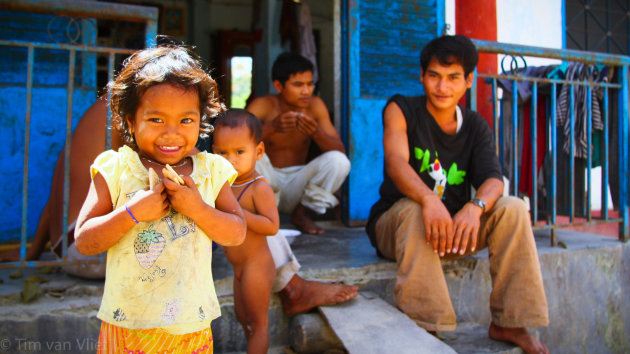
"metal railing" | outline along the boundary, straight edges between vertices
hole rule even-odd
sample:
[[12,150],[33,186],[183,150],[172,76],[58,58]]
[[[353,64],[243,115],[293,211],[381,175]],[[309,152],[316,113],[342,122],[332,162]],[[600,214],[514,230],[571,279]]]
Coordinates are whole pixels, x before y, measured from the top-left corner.
[[[77,53],[99,53],[108,55],[108,79],[113,81],[114,75],[115,55],[128,55],[136,51],[124,48],[101,47],[96,45],[77,43],[55,43],[35,42],[1,39],[0,47],[18,47],[27,48],[26,95],[26,112],[24,120],[24,156],[22,202],[22,218],[20,252],[20,260],[16,262],[0,263],[0,268],[16,267],[57,266],[86,262],[72,261],[67,259],[68,237],[62,236],[62,258],[57,261],[26,261],[28,196],[29,154],[33,79],[34,54],[36,50],[48,49],[67,51],[69,64],[67,88],[67,108],[65,138],[63,211],[63,228],[62,235],[66,235],[68,230],[69,186],[72,116],[76,62]],[[158,9],[150,7],[89,1],[59,0],[32,0],[26,1],[0,0],[0,10],[27,13],[35,13],[48,14],[73,18],[104,19],[134,22],[140,22],[145,24],[145,47],[151,47],[155,46],[157,31]],[[107,128],[106,147],[111,146],[111,131]],[[111,127],[111,112],[108,111],[107,124]]]
[[[513,70],[499,74],[489,73],[477,73],[471,92],[470,103],[473,110],[477,110],[477,76],[492,86],[495,140],[498,155],[504,151],[504,138],[511,138],[512,177],[510,194],[519,195],[519,179],[524,168],[529,168],[532,176],[531,214],[534,229],[551,229],[551,245],[557,244],[556,230],[563,227],[586,226],[613,223],[619,223],[619,240],[626,242],[629,236],[628,195],[628,142],[629,119],[628,86],[628,67],[630,63],[630,57],[600,53],[534,47],[478,40],[473,40],[480,53],[503,54],[517,58],[530,57],[557,59],[567,62],[583,63],[587,65],[602,65],[615,70],[618,79],[616,83],[596,82],[590,79],[578,80],[557,79],[545,77],[527,77],[524,70]],[[567,138],[570,144],[569,152],[569,190],[568,223],[559,221],[558,203],[557,196],[559,179],[558,174],[558,119],[556,110],[559,103],[557,99],[562,85],[569,85],[569,117],[570,133]],[[593,132],[592,119],[592,91],[596,89],[603,91],[601,106],[601,116],[603,121],[602,152],[602,209],[600,217],[594,217],[591,208],[591,174],[593,143],[591,137]],[[586,182],[587,187],[576,184],[575,152],[577,143],[575,138],[576,114],[574,108],[576,87],[585,87],[587,91],[586,114],[587,156],[585,160]],[[531,164],[519,168],[518,127],[524,124],[519,118],[518,95],[517,84],[526,81],[531,82],[531,96],[529,117],[531,134],[522,140],[531,139]],[[537,151],[542,148],[546,149],[545,156],[551,167],[547,188],[547,202],[544,206],[545,220],[539,218],[538,170]],[[539,90],[543,87],[550,90],[549,99],[550,108],[545,116],[547,138],[545,147],[538,146],[537,108],[539,97]],[[506,80],[511,83],[506,97],[511,105],[512,117],[505,117],[499,106],[499,80]],[[609,213],[608,196],[607,191],[610,185],[610,172],[616,173],[619,181],[618,188],[610,190],[616,194],[618,217],[612,217]],[[586,189],[579,191],[585,195],[583,217],[576,217],[575,204],[575,192],[582,188]],[[616,91],[618,102],[618,114],[614,117],[608,117],[611,110],[610,91]],[[615,132],[617,141],[617,159],[610,155],[610,138]],[[504,122],[511,123],[511,130],[508,137],[501,128]],[[616,132],[610,131],[611,122],[616,124],[618,128]],[[617,170],[610,171],[611,162],[617,163]]]

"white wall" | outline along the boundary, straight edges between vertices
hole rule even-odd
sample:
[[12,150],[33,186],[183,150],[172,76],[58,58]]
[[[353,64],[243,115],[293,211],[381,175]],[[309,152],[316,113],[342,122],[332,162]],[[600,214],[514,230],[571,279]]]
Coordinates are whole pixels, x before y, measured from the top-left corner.
[[445,0],[445,25],[449,25],[446,34],[450,35],[454,35],[455,33],[456,26],[455,19],[455,0]]
[[[497,41],[500,42],[552,48],[562,48],[563,31],[562,24],[562,0],[497,0]],[[445,0],[445,23],[450,25],[447,34],[455,34],[456,29],[455,20],[455,0]],[[528,66],[550,65],[559,62],[555,60],[527,57],[526,61]],[[503,56],[499,56],[499,70],[501,60]],[[509,63],[506,62],[506,70]]]
[[[497,41],[507,43],[519,44],[539,47],[556,48],[562,48],[563,29],[562,26],[562,0],[497,0]],[[527,57],[526,60],[528,66],[537,66],[553,64],[559,62],[555,60]],[[499,66],[502,57],[503,56],[499,56]]]

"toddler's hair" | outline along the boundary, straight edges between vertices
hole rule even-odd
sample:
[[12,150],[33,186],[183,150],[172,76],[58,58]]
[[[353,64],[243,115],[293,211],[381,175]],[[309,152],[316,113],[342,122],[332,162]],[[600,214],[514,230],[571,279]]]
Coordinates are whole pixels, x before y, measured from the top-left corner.
[[243,109],[230,109],[218,115],[214,123],[215,128],[224,127],[234,128],[241,126],[247,126],[251,136],[256,144],[262,141],[262,124],[258,118],[251,113]]
[[216,82],[203,68],[199,57],[191,50],[185,47],[176,45],[168,45],[138,51],[125,60],[121,71],[113,82],[108,83],[110,98],[109,103],[116,128],[121,132],[124,142],[135,149],[136,145],[127,122],[127,118],[132,121],[140,104],[141,96],[150,88],[160,84],[167,83],[188,90],[196,90],[199,97],[199,107],[201,115],[200,138],[206,138],[213,129],[210,120],[225,110],[224,106],[220,101]]

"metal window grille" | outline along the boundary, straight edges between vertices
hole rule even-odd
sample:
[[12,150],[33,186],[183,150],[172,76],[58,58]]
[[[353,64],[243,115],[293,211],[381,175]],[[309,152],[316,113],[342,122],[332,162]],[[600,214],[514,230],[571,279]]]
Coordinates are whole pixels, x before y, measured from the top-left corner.
[[[511,194],[517,194],[520,173],[527,168],[532,170],[533,185],[532,206],[532,220],[534,229],[550,229],[552,234],[552,245],[556,245],[556,229],[564,227],[619,223],[619,240],[628,241],[628,139],[629,122],[628,99],[628,67],[630,63],[630,57],[625,56],[581,51],[544,48],[475,40],[478,50],[483,53],[504,54],[514,57],[540,57],[596,65],[604,65],[615,69],[619,81],[612,83],[598,83],[591,80],[567,80],[527,77],[523,71],[514,70],[507,73],[479,73],[478,77],[493,86],[494,126],[499,128],[505,120],[511,120],[512,162],[520,161],[517,128],[520,124],[517,105],[518,97],[517,83],[528,81],[532,83],[532,93],[530,115],[531,135],[523,138],[531,140],[533,150],[531,165],[521,166],[517,163],[512,164],[514,180],[511,184]],[[558,180],[558,153],[562,148],[557,144],[558,132],[556,109],[558,103],[557,99],[561,85],[570,85],[570,101],[574,102],[574,92],[577,87],[586,87],[590,99],[591,90],[598,88],[603,89],[602,109],[603,127],[602,190],[610,186],[609,178],[613,172],[619,179],[619,188],[611,188],[618,198],[616,209],[619,217],[612,217],[608,212],[607,193],[602,193],[602,216],[594,217],[590,206],[591,189],[575,183],[574,149],[577,143],[574,138],[576,111],[570,110],[570,124],[571,128],[569,164],[570,176],[568,180]],[[538,213],[538,201],[537,182],[538,170],[536,158],[537,149],[546,149],[546,158],[550,161],[551,167],[550,185],[548,186],[548,205],[546,205],[546,220],[540,220]],[[546,122],[547,146],[543,147],[537,146],[537,109],[538,91],[544,84],[550,88],[550,108],[545,118]],[[501,78],[511,81],[512,116],[508,118],[502,115],[498,106],[498,82]],[[557,186],[568,184],[570,189],[569,222],[565,223],[558,220]],[[574,206],[576,191],[581,190],[586,197],[584,203],[584,218],[577,218]],[[591,113],[592,101],[588,98],[587,134],[588,139],[587,146],[589,152],[593,151]],[[611,95],[617,95],[618,103],[618,115],[609,118]],[[494,129],[498,153],[503,150],[504,138],[499,129]],[[616,147],[618,156],[615,160],[610,156],[611,146],[609,139],[613,133],[618,142]],[[590,152],[586,159],[586,180],[590,186],[592,159]],[[474,110],[477,104],[476,89],[478,82],[474,80],[471,98],[471,105]],[[619,129],[612,131],[609,125],[614,121]],[[609,167],[613,164],[618,167],[615,171]]]
[[[0,48],[26,48],[27,52],[26,75],[26,112],[25,116],[23,186],[22,193],[22,225],[21,230],[20,261],[5,263],[0,263],[0,268],[27,266],[31,267],[53,265],[64,265],[74,263],[67,259],[68,242],[66,237],[62,237],[62,258],[58,261],[26,261],[27,227],[29,159],[29,150],[31,125],[32,97],[34,77],[34,57],[38,51],[51,49],[66,52],[68,57],[67,102],[67,107],[65,138],[65,156],[63,210],[63,235],[67,234],[68,226],[69,180],[72,112],[75,80],[77,68],[76,64],[78,55],[84,53],[92,53],[107,57],[108,75],[109,80],[114,79],[114,67],[117,55],[128,55],[136,51],[128,49],[98,46],[93,43],[86,44],[77,42],[78,36],[69,39],[69,43],[49,43],[4,39],[0,39]],[[49,14],[77,19],[104,19],[145,23],[145,46],[149,47],[154,46],[157,33],[157,24],[158,10],[150,7],[87,1],[57,0],[44,0],[22,1],[0,0],[0,10],[27,13]],[[108,129],[106,146],[111,146],[111,133]],[[111,112],[108,112],[107,123],[111,127]],[[72,23],[78,24],[81,20],[71,20]]]

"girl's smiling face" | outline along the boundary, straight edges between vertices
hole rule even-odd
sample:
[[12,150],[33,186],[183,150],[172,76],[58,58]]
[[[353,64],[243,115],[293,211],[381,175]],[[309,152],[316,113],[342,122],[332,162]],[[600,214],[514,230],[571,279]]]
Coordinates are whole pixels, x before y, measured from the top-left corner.
[[166,83],[148,88],[141,97],[139,106],[133,119],[128,121],[129,127],[138,147],[138,152],[155,161],[165,164],[175,164],[187,156],[190,151],[195,147],[199,136],[201,116],[199,106],[199,99],[196,89],[186,89]]

